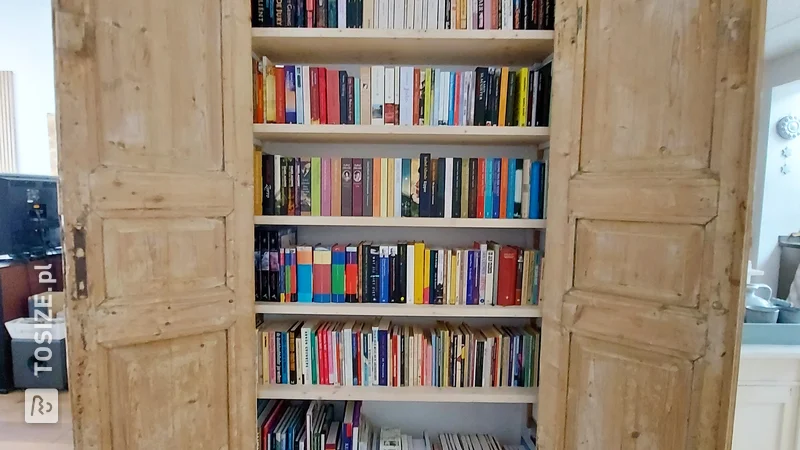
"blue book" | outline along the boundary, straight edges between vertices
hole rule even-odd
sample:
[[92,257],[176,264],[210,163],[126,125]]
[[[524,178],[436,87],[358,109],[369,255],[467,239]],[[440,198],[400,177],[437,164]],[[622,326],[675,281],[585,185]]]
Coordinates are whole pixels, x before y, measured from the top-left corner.
[[338,28],[337,17],[338,19],[337,13],[338,9],[337,8],[337,0],[327,0],[328,6],[328,12],[327,16],[328,20],[327,28]]
[[[345,275],[345,266],[346,254],[344,246],[336,245],[332,247],[331,255],[331,301],[334,303],[345,303],[345,283],[344,279]],[[341,280],[336,279],[341,277]]]
[[289,369],[288,358],[289,354],[288,349],[288,332],[282,332],[281,335],[282,359],[282,366],[283,372],[282,379],[284,384],[289,384]]
[[353,81],[354,89],[354,124],[359,125],[361,122],[360,106],[361,104],[360,94],[361,90],[361,82],[359,77],[354,77],[354,83]]
[[530,182],[529,209],[529,218],[534,219],[540,219],[540,201],[541,191],[540,193],[541,185],[541,169],[542,161],[533,161],[531,165]]
[[447,122],[450,126],[454,125],[454,118],[455,110],[454,112],[455,104],[455,82],[456,74],[455,70],[450,72],[449,87],[449,94],[448,101],[449,99],[448,110],[448,117]]
[[492,218],[493,210],[493,199],[492,195],[493,183],[493,158],[487,158],[485,162],[484,205],[484,218]]
[[439,107],[439,89],[442,85],[440,81],[441,77],[441,73],[440,69],[434,69],[434,82],[432,85],[431,94],[433,98],[432,105],[432,119],[430,122],[434,125],[439,125],[442,118],[438,117]]
[[380,258],[379,260],[380,268],[379,303],[389,303],[389,250],[388,246],[381,245],[380,248]]
[[297,247],[297,290],[298,302],[312,302],[313,298],[313,252],[312,247],[306,246]]
[[[303,72],[301,66],[296,66],[295,70],[296,74],[296,80],[295,84],[296,92],[296,124],[304,124],[306,120],[304,116],[304,111],[303,104],[304,106],[303,85]],[[310,123],[310,118],[307,118],[308,122]]]
[[472,302],[476,305],[480,304],[480,292],[481,258],[481,254],[480,250],[475,249],[473,252],[474,266],[473,285]]
[[[354,357],[352,360],[353,386],[358,386],[357,377],[359,372],[358,363],[358,359]],[[359,342],[358,344],[359,337],[359,333],[352,333],[352,341],[351,343],[353,351],[357,351],[359,347]]]
[[388,370],[387,363],[388,335],[388,320],[383,319],[381,322],[378,329],[378,380],[380,386],[387,386],[387,374]]
[[297,124],[296,103],[296,89],[295,85],[296,81],[295,66],[287,65],[285,68],[285,122],[288,124]]
[[512,158],[509,158],[508,171],[507,202],[506,214],[506,218],[514,218],[514,203],[515,205],[514,197],[516,170],[516,160]]
[[492,213],[491,217],[496,219],[499,218],[500,206],[500,194],[501,174],[501,170],[502,162],[501,158],[493,158],[493,167],[492,171],[493,175],[492,194]]
[[467,305],[475,304],[473,301],[473,297],[475,270],[475,259],[474,261],[475,251],[473,250],[467,250],[467,273],[466,288],[467,286],[466,303]]

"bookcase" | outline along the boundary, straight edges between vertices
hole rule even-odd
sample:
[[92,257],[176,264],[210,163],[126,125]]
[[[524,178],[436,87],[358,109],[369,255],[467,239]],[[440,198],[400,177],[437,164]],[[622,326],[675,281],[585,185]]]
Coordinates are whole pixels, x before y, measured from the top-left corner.
[[[266,56],[273,63],[347,66],[354,64],[375,65],[474,66],[496,65],[533,66],[553,53],[553,30],[439,30],[252,28],[252,50],[257,57]],[[439,156],[532,158],[541,160],[549,151],[549,127],[340,125],[253,124],[253,141],[267,153],[288,156],[375,157],[414,157],[425,151]],[[492,433],[508,443],[517,443],[523,431],[534,419],[537,388],[505,387],[458,388],[423,386],[404,387],[271,384],[258,386],[257,397],[305,400],[363,400],[362,411],[385,426],[397,427],[417,435],[424,430]],[[298,242],[332,244],[336,242],[419,240],[438,245],[462,246],[488,240],[528,247],[545,239],[547,219],[494,219],[415,217],[286,216],[255,215],[254,225],[297,226]],[[438,320],[475,325],[540,325],[540,306],[418,305],[367,303],[294,303],[256,302],[255,312],[267,321],[316,319],[333,321],[386,318],[406,324],[429,324]]]

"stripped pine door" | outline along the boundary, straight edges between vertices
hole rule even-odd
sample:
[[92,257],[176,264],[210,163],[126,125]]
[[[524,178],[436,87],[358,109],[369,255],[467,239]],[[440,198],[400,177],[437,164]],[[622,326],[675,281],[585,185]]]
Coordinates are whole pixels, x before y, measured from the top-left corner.
[[644,450],[725,449],[729,444],[739,340],[743,247],[748,240],[752,124],[763,35],[763,0],[558,0],[557,21],[547,246],[539,420],[541,449],[639,449]]
[[252,147],[249,16],[249,0],[56,0],[54,9],[60,174],[68,311],[70,385],[76,449],[252,449],[255,441],[255,407],[253,274]]

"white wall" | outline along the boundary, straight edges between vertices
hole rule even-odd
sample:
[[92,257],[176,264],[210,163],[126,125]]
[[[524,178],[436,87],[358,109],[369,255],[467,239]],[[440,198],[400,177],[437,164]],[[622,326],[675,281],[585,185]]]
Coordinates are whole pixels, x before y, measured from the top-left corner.
[[51,1],[47,0],[0,0],[0,70],[11,70],[14,74],[14,83],[18,169],[22,173],[50,175],[50,151],[47,121],[47,113],[55,113],[54,72]]
[[[778,236],[800,230],[800,209],[793,207],[800,196],[800,142],[796,141],[789,142],[782,139],[775,133],[775,125],[780,118],[788,114],[800,115],[800,82],[794,82],[800,79],[800,51],[766,62],[762,82],[762,92],[760,106],[758,145],[756,163],[753,213],[753,240],[750,258],[756,267],[765,271],[765,275],[753,281],[768,283],[775,290],[777,286],[779,259]],[[794,153],[786,160],[792,171],[789,175],[780,175],[780,168],[785,160],[780,156],[782,147],[791,147]]]

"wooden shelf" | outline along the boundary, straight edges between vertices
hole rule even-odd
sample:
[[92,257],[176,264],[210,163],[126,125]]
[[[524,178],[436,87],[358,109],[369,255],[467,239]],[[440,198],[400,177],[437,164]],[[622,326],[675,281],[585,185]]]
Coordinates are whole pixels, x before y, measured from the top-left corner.
[[417,305],[395,304],[357,304],[284,303],[256,302],[255,309],[256,313],[284,315],[317,316],[357,316],[388,317],[479,318],[534,318],[542,316],[541,309],[537,306],[505,306],[451,305]]
[[411,218],[353,217],[331,216],[255,216],[253,222],[257,225],[309,226],[375,227],[429,228],[467,228],[512,229],[545,229],[547,220],[539,219],[475,219],[453,218]]
[[536,388],[503,387],[475,388],[404,387],[353,386],[301,385],[261,385],[258,390],[258,397],[270,399],[324,400],[332,401],[339,400],[422,402],[469,403],[512,403],[521,404],[537,402],[538,392]]
[[554,31],[544,30],[417,30],[361,29],[279,28],[253,28],[252,33],[252,48],[257,54],[266,56],[277,63],[324,64],[372,64],[483,65],[529,65],[542,60],[554,51]]
[[254,135],[256,139],[273,142],[316,143],[410,143],[477,145],[527,145],[543,143],[549,140],[549,127],[503,127],[471,126],[402,126],[380,125],[306,125],[284,124],[254,124]]

